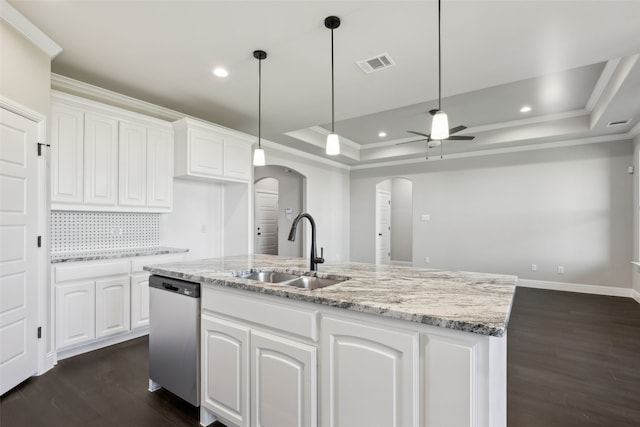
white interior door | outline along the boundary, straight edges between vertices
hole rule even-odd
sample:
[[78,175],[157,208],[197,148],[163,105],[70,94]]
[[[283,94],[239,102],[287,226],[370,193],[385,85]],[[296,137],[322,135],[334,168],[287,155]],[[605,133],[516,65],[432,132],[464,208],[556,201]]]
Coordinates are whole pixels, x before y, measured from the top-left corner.
[[37,216],[36,212],[37,200],[37,123],[4,109],[0,109],[0,395],[4,393],[35,373],[37,369],[37,332],[36,328],[37,306]]
[[391,201],[391,194],[387,191],[377,190],[376,195],[376,264],[390,264],[390,237],[391,209],[390,205]]
[[256,203],[255,228],[256,226],[255,234],[256,238],[255,251],[258,254],[265,254],[278,255],[278,192],[256,190],[255,197]]

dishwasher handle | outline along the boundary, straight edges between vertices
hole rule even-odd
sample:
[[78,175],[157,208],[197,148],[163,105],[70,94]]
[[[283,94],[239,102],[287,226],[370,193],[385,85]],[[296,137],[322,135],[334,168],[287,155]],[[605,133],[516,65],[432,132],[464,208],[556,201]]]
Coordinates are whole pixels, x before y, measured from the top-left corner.
[[168,291],[178,292],[177,291],[181,288],[171,285],[173,284],[167,283],[163,283],[163,288]]
[[198,283],[172,278],[156,275],[151,275],[149,279],[149,287],[153,289],[154,288],[163,291],[175,293],[175,294],[194,298],[200,298],[201,294],[200,289],[200,284]]

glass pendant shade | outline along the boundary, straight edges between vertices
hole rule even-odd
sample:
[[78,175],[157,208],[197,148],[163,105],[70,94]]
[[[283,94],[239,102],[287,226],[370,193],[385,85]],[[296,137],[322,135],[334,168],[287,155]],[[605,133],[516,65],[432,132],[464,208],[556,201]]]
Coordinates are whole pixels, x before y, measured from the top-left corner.
[[326,149],[326,154],[329,155],[336,155],[340,154],[340,146],[338,134],[332,133],[327,136]]
[[445,139],[449,137],[449,130],[448,117],[444,111],[438,111],[433,115],[431,131],[430,135],[432,140],[440,140]]
[[255,149],[253,159],[253,165],[256,166],[265,166],[266,162],[265,161],[265,153],[263,149],[259,147]]

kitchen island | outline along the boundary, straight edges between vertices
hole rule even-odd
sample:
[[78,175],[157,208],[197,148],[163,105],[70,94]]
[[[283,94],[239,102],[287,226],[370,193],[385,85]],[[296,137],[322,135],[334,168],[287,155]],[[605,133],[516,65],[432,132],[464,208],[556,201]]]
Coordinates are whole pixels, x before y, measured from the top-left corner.
[[[514,276],[445,271],[355,263],[326,263],[315,273],[308,271],[308,259],[253,255],[166,264],[144,267],[153,274],[202,283],[201,338],[201,422],[204,426],[218,418],[230,426],[362,426],[497,427],[506,426],[506,331],[516,280]],[[259,271],[277,272],[339,280],[336,284],[312,290],[242,278]]]

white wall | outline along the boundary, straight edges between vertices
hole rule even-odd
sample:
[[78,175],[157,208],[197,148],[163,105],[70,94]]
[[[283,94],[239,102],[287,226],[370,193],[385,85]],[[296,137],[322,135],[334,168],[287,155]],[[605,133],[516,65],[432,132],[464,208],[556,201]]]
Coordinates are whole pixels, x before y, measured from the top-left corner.
[[[370,262],[374,260],[373,221],[375,184],[386,177],[403,176],[413,180],[413,228],[413,265],[445,269],[515,274],[527,279],[631,288],[629,263],[633,251],[632,230],[632,176],[626,172],[632,162],[632,145],[630,141],[621,141],[518,153],[424,162],[415,164],[382,168],[354,170],[351,175],[351,260]],[[420,214],[430,214],[430,222],[419,222]],[[557,265],[564,266],[565,274],[557,274]],[[531,272],[531,263],[537,264],[537,272]],[[431,265],[423,263],[426,256],[431,258]]]
[[[288,167],[305,176],[304,206],[307,213],[311,214],[317,225],[317,243],[318,251],[324,246],[324,256],[327,261],[345,261],[349,259],[349,170],[319,162],[315,160],[280,150],[270,145],[265,147],[266,161],[268,165],[276,165]],[[305,258],[309,256],[310,242],[305,239],[303,246]],[[306,232],[305,237],[310,238],[310,228],[305,220],[304,228]]]
[[174,208],[172,214],[160,214],[160,245],[167,246],[185,248],[189,249],[185,259],[196,259],[218,257],[223,255],[223,236],[222,232],[223,222],[223,189],[221,184],[184,179],[174,179]]

